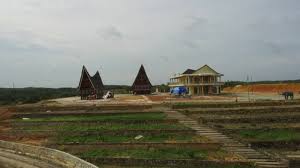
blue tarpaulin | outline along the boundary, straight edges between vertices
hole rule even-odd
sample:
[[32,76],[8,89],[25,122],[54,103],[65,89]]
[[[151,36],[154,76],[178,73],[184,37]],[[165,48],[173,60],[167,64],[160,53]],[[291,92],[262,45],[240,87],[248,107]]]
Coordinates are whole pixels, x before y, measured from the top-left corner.
[[171,90],[171,94],[178,95],[186,94],[187,93],[187,89],[184,87],[176,87],[172,89]]

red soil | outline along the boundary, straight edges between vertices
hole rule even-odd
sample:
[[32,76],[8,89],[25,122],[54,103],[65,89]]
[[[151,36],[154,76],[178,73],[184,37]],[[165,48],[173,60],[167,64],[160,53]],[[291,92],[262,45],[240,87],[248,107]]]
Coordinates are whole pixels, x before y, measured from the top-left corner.
[[297,84],[255,84],[247,86],[248,85],[238,85],[234,87],[230,87],[224,88],[224,91],[231,92],[247,92],[249,88],[249,91],[257,92],[270,93],[278,93],[286,91],[292,91],[296,93],[299,93],[300,91],[300,85],[299,83]]
[[152,101],[156,102],[159,101],[167,101],[169,97],[170,99],[170,96],[166,95],[148,95],[147,97]]
[[11,112],[7,109],[0,109],[0,121],[3,120],[9,119],[11,116]]

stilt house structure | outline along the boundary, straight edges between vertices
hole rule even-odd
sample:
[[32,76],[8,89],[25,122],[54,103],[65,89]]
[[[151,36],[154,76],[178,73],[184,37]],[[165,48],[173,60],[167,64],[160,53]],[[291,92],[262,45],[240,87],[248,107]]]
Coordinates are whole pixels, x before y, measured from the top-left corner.
[[102,80],[98,71],[97,71],[95,75],[91,77],[88,72],[84,65],[83,67],[79,84],[79,88],[80,92],[81,100],[96,99],[100,99],[103,97],[104,93],[104,86]]
[[132,86],[133,95],[134,94],[150,94],[151,92],[152,85],[151,82],[150,82],[143,65],[141,65],[141,66],[138,73]]

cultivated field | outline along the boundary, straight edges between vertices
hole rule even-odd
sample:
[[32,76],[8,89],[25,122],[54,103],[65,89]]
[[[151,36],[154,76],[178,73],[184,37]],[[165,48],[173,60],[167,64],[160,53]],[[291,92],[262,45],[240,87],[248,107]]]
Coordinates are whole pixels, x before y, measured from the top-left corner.
[[99,166],[109,167],[113,166],[146,167],[181,167],[184,165],[190,165],[187,167],[197,167],[202,164],[205,167],[253,167],[241,157],[231,152],[221,149],[221,144],[196,133],[196,131],[180,123],[175,119],[168,118],[167,114],[161,111],[147,110],[128,110],[120,112],[112,110],[103,111],[99,110],[56,111],[46,112],[35,109],[33,112],[27,111],[16,111],[13,117],[7,120],[1,122],[2,125],[8,125],[9,129],[1,133],[1,139],[51,147],[71,153]]
[[252,147],[252,148],[267,154],[278,159],[283,158],[288,160],[292,158],[299,158],[300,154],[300,105],[279,105],[271,106],[267,102],[265,107],[261,103],[255,106],[241,107],[215,108],[205,108],[207,109],[200,108],[195,105],[191,108],[187,108],[188,104],[183,108],[178,107],[178,110],[201,123],[206,125],[228,136]]
[[[300,101],[296,99],[292,101],[258,99],[254,101],[242,101],[236,102],[235,97],[230,95],[184,98],[171,97],[163,94],[158,95],[140,96],[120,95],[111,100],[81,101],[76,98],[67,98],[41,102],[36,104],[13,106],[1,111],[1,132],[0,139],[50,147],[71,153],[101,167],[191,167],[238,168],[259,167],[286,168],[290,159],[300,157],[299,147],[300,141]],[[214,97],[218,101],[213,101]]]

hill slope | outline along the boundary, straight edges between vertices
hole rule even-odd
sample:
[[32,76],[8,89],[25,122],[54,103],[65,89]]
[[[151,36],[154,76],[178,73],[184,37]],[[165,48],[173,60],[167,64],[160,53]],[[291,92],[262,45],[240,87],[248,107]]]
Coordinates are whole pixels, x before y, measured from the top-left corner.
[[288,84],[260,84],[242,85],[237,85],[233,87],[228,87],[224,88],[224,91],[231,92],[247,92],[249,87],[249,91],[258,92],[266,92],[275,93],[287,91],[292,91],[298,93],[300,92],[300,83],[292,83]]

